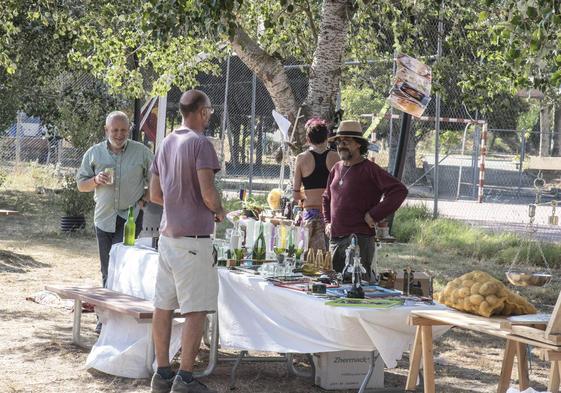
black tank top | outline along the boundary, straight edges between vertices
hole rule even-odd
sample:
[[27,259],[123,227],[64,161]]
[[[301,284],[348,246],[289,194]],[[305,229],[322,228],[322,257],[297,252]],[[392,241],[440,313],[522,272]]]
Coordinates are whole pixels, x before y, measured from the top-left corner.
[[304,186],[304,189],[325,189],[327,185],[327,180],[330,172],[329,171],[326,164],[326,160],[330,150],[328,149],[323,153],[319,154],[311,150],[310,151],[314,159],[315,164],[313,172],[308,176],[302,178],[302,182]]

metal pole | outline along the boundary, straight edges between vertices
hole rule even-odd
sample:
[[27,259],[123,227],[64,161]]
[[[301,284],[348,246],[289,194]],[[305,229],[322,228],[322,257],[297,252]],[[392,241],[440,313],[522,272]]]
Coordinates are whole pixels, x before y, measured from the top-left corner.
[[472,158],[472,194],[473,200],[477,198],[478,167],[480,143],[481,136],[481,126],[477,125],[475,128],[474,137],[474,142]]
[[[439,160],[440,138],[440,121],[441,99],[440,93],[436,92],[435,109],[435,156],[434,179],[434,191],[433,214],[433,218],[437,218],[438,216],[439,181]],[[442,0],[440,7],[438,26],[437,55],[436,61],[438,62],[442,55],[442,43],[443,29],[442,12],[444,3]]]
[[526,145],[525,130],[523,129],[522,128],[520,137],[521,141],[521,145],[519,163],[519,170],[518,189],[518,193],[520,193],[522,182],[523,165],[525,158],[526,149]]
[[19,164],[21,160],[21,145],[23,130],[23,112],[19,111],[17,114],[16,133],[16,152],[15,150],[16,158],[16,167],[20,165]]
[[406,154],[408,142],[408,134],[410,129],[411,121],[411,115],[406,113],[402,113],[400,132],[396,153],[396,157],[393,168],[392,175],[400,180],[401,180],[403,174]]
[[[142,116],[141,115],[141,108],[142,104],[141,103],[140,98],[134,98],[134,112],[133,123],[132,136],[132,140],[136,141],[140,141],[140,124]],[[138,69],[139,65],[138,60],[136,53],[133,55],[134,69]]]
[[222,125],[221,148],[221,159],[222,175],[224,176],[226,175],[225,156],[224,147],[226,135],[226,127],[228,108],[228,96],[229,88],[230,66],[230,56],[228,56],[226,67],[226,73],[225,90],[223,108]]
[[252,95],[251,118],[251,124],[250,147],[250,154],[249,159],[250,163],[249,168],[249,196],[253,195],[252,194],[253,186],[253,172],[254,150],[255,123],[256,101],[256,75],[257,74],[253,73],[252,80]]
[[[388,155],[388,159],[389,165],[391,165],[392,159],[392,150],[393,128],[393,119],[394,111],[393,107],[390,107],[390,117],[389,128],[388,147],[388,151],[389,151]],[[392,62],[392,75],[395,75],[396,71],[396,64],[395,57],[396,59],[396,54],[395,50],[393,55]]]
[[470,125],[468,123],[464,129],[463,137],[462,140],[461,157],[459,166],[458,179],[457,185],[456,200],[460,199],[461,187],[462,172],[463,166],[463,158],[465,151],[465,144],[467,135],[467,131]]

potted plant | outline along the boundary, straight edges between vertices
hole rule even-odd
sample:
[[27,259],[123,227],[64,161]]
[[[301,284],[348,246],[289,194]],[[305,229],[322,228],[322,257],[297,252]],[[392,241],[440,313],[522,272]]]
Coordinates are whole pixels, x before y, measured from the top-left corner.
[[61,205],[64,214],[61,218],[60,223],[60,229],[64,232],[71,232],[85,228],[85,217],[84,215],[91,211],[94,205],[94,202],[91,194],[78,191],[75,179],[71,174],[67,174],[63,178],[59,201]]

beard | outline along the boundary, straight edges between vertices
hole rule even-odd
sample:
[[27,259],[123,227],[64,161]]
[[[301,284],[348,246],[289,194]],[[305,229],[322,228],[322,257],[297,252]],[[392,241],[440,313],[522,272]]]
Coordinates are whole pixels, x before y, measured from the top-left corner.
[[341,159],[345,161],[351,160],[353,156],[351,152],[346,148],[341,148],[339,149],[338,150],[338,154]]
[[125,145],[126,141],[126,138],[124,141],[120,142],[119,142],[114,139],[110,137],[107,137],[110,143],[117,148],[121,148]]

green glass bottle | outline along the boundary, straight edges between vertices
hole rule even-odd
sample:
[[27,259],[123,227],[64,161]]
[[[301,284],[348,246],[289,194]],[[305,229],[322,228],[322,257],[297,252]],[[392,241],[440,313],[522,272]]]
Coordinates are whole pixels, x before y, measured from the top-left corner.
[[134,215],[134,209],[131,205],[131,207],[129,207],[128,217],[125,224],[124,233],[124,242],[123,240],[124,245],[130,246],[134,246],[135,242],[135,237],[136,227]]
[[260,232],[258,237],[254,244],[253,251],[253,256],[252,256],[254,260],[264,260],[266,255],[266,250],[264,234],[263,225],[261,222],[260,227]]

